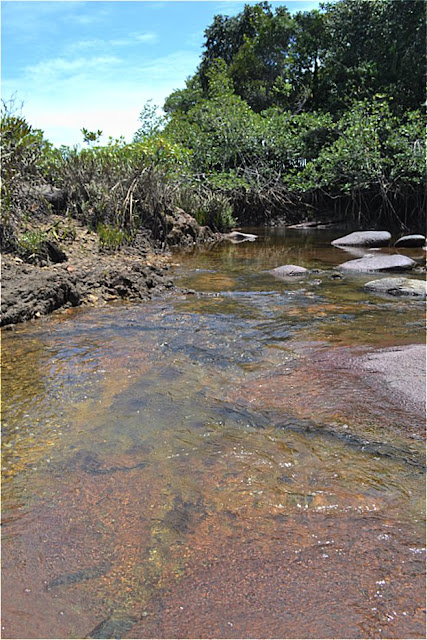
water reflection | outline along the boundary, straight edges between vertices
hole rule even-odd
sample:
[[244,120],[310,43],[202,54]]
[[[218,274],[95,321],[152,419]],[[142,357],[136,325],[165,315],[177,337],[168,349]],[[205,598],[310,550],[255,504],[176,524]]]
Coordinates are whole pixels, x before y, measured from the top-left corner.
[[327,270],[340,259],[327,243],[328,234],[265,237],[257,244],[232,245],[179,256],[181,284],[198,290],[197,295],[175,295],[165,301],[131,306],[116,304],[101,310],[77,310],[65,320],[55,317],[4,336],[3,349],[7,365],[4,379],[3,538],[3,637],[424,637],[423,594],[424,486],[422,445],[411,437],[422,418],[380,393],[360,376],[352,361],[370,346],[420,341],[421,308],[417,303],[383,302],[362,292],[359,280],[337,281],[321,275],[303,284],[279,282],[266,271],[284,261]]

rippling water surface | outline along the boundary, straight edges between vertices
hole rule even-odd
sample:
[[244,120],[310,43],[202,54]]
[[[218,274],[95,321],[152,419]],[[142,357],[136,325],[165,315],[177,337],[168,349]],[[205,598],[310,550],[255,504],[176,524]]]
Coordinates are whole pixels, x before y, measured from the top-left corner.
[[[175,256],[175,283],[194,292],[142,304],[112,304],[101,309],[78,309],[3,333],[3,353],[2,634],[4,638],[418,638],[425,637],[424,460],[422,415],[410,402],[387,392],[379,378],[359,369],[360,358],[375,349],[423,342],[423,306],[416,301],[387,299],[363,292],[363,284],[373,276],[334,278],[333,267],[349,257],[343,250],[330,247],[331,231],[289,232],[261,230],[257,243],[225,244]],[[320,270],[306,278],[289,281],[278,280],[267,271],[286,262]]]

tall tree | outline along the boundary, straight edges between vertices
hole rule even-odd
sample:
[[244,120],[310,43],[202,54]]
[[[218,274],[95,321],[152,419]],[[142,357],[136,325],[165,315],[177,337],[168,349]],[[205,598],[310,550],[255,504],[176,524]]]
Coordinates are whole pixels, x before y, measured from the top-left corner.
[[326,15],[326,46],[321,73],[323,85],[323,109],[338,112],[345,110],[353,100],[369,98],[378,93],[383,93],[393,100],[395,111],[402,113],[406,110],[421,107],[425,99],[425,77],[426,3],[422,0],[343,0],[325,5]]

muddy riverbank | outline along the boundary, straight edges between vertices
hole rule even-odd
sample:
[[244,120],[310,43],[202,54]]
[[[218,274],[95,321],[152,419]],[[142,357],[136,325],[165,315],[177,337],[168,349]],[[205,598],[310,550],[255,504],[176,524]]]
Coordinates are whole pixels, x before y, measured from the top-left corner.
[[[131,245],[118,248],[114,251],[103,250],[98,234],[77,222],[67,223],[72,226],[72,235],[67,227],[69,236],[61,245],[49,242],[45,257],[26,255],[25,259],[13,252],[4,254],[2,260],[1,326],[13,325],[47,315],[57,310],[65,311],[70,308],[82,305],[102,306],[108,302],[119,299],[144,301],[159,295],[173,287],[169,271],[171,256],[169,252],[154,249],[149,236],[142,233],[134,239]],[[180,212],[173,219],[168,237],[171,246],[188,246],[198,242],[219,240],[221,236],[198,224],[184,212]],[[65,224],[63,217],[53,215],[44,220],[41,229],[54,228]]]
[[147,300],[173,286],[168,270],[167,258],[155,255],[147,259],[125,255],[102,256],[96,255],[92,258],[82,260],[70,258],[67,263],[41,267],[16,261],[13,257],[5,256],[2,261],[2,315],[1,326],[12,325],[47,315],[57,310],[63,310],[82,305],[100,306],[116,299]]

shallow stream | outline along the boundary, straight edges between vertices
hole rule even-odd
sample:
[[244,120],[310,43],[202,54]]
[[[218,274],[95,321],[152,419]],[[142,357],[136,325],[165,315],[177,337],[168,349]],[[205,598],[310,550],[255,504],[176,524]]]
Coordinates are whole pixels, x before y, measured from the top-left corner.
[[[410,402],[388,391],[379,376],[362,370],[360,361],[375,349],[424,343],[424,307],[415,300],[384,298],[362,290],[371,275],[337,277],[332,268],[352,256],[329,245],[337,231],[257,230],[261,237],[255,243],[223,244],[174,255],[174,283],[189,293],[171,293],[167,298],[139,304],[113,303],[105,307],[77,309],[3,332],[2,638],[425,638],[425,565],[423,416]],[[288,262],[320,271],[303,278],[279,280],[268,271]],[[421,260],[418,249],[404,253]]]

